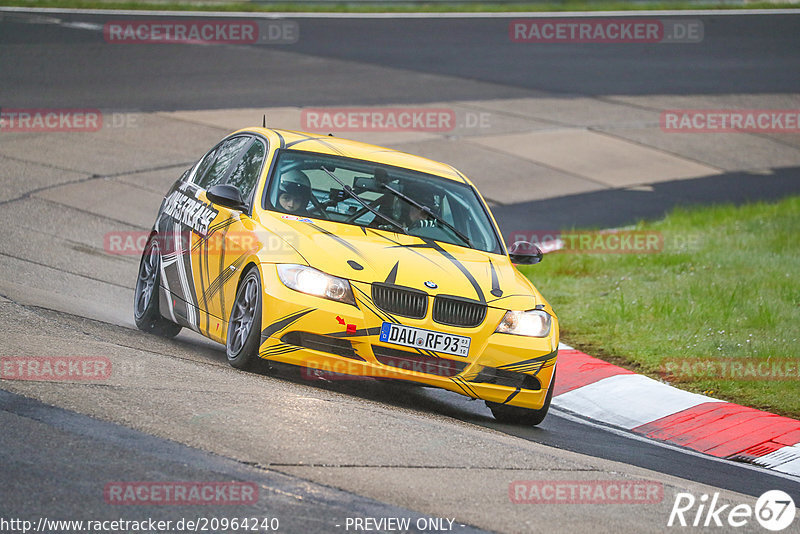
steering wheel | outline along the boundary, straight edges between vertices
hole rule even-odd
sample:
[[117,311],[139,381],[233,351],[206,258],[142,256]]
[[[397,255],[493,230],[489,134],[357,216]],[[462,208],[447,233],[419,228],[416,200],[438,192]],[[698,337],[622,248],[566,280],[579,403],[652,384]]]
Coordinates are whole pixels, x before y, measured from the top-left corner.
[[311,202],[313,206],[312,210],[314,210],[320,214],[320,216],[326,220],[331,220],[329,215],[327,213],[324,208],[319,202],[316,198],[312,192],[311,197]]

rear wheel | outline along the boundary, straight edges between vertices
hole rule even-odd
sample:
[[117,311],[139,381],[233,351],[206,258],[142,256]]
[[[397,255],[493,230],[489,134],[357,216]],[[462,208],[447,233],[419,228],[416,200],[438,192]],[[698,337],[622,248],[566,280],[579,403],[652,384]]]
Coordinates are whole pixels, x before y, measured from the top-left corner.
[[135,291],[134,304],[134,317],[137,327],[142,331],[170,338],[176,336],[183,327],[168,320],[161,315],[159,309],[160,265],[161,258],[158,240],[151,237],[145,249],[141,259]]
[[556,378],[554,369],[553,375],[551,381],[543,406],[539,409],[531,409],[507,405],[500,403],[485,401],[486,405],[491,411],[496,420],[500,422],[528,426],[534,426],[540,424],[545,418],[549,409],[553,393]]
[[259,270],[253,267],[243,278],[236,295],[230,317],[227,336],[226,349],[228,361],[233,367],[250,370],[256,368],[259,362],[258,351],[260,345],[261,331],[262,296]]

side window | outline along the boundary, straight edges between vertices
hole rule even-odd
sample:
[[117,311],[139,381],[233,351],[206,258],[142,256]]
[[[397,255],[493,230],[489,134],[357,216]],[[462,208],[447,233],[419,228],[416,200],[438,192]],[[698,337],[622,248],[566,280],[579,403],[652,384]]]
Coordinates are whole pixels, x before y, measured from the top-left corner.
[[248,201],[255,187],[260,175],[265,156],[265,146],[260,140],[255,139],[252,145],[238,162],[228,178],[227,183],[237,187],[241,192],[242,198]]
[[213,162],[216,155],[220,147],[216,147],[205,155],[198,165],[195,174],[193,178],[193,182],[198,183],[200,178],[204,176]]
[[212,186],[223,182],[228,173],[232,164],[236,162],[241,152],[250,142],[252,138],[247,136],[238,136],[227,140],[218,147],[215,152],[215,157],[212,164],[206,169],[202,168],[205,161],[201,162],[201,168],[198,168],[196,183],[203,189],[207,189]]

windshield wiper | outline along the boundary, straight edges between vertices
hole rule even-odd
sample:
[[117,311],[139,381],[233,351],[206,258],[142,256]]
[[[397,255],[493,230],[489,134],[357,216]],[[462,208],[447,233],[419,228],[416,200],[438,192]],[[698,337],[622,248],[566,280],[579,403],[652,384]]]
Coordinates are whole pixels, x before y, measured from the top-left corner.
[[408,235],[408,233],[401,223],[382,213],[372,207],[355,193],[350,186],[349,187],[323,165],[319,167],[342,187],[345,192],[359,203],[366,209],[377,216],[385,220],[400,230],[404,234]]
[[474,248],[469,238],[444,219],[432,211],[430,207],[421,204],[406,195],[386,184],[382,184],[382,187],[388,190],[394,195],[409,204],[415,207],[424,213],[449,229],[459,238],[471,248]]

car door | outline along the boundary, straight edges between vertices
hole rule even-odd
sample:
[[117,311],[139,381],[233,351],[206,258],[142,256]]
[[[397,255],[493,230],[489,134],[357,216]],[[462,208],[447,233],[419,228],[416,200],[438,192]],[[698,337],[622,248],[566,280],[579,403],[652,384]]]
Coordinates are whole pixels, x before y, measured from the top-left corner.
[[[254,191],[262,170],[267,151],[266,142],[259,137],[249,136],[245,142],[236,137],[221,146],[214,163],[196,182],[199,188],[198,197],[218,213],[205,234],[193,236],[193,273],[198,289],[198,306],[201,316],[200,331],[215,340],[224,342],[228,317],[235,295],[237,281],[247,258],[257,245],[255,225],[250,216]],[[216,184],[225,184],[237,186],[247,208],[243,211],[228,208],[209,201],[206,194],[207,189]]]
[[159,237],[162,242],[162,301],[172,320],[207,335],[212,327],[208,314],[208,288],[219,268],[208,268],[218,263],[209,260],[215,257],[214,241],[219,230],[229,227],[230,210],[221,213],[221,209],[208,201],[205,192],[208,187],[225,181],[236,161],[240,158],[253,139],[251,135],[237,135],[224,140],[206,154],[184,180],[179,181],[170,191],[164,201],[157,226]]

